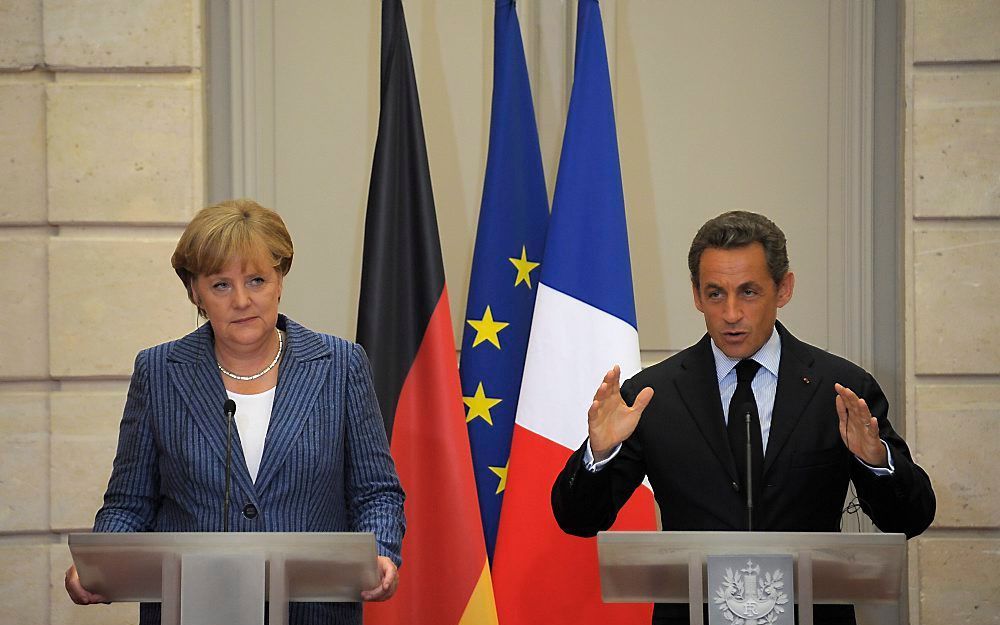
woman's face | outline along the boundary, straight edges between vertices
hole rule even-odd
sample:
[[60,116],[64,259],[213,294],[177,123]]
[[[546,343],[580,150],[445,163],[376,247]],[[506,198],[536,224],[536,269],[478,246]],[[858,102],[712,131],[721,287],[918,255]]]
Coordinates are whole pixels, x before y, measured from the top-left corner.
[[282,275],[271,266],[266,255],[262,254],[253,260],[234,259],[216,273],[198,276],[194,281],[193,290],[197,301],[206,314],[212,326],[217,344],[221,342],[224,348],[243,351],[247,349],[267,345],[272,341],[278,313],[278,305],[282,288]]

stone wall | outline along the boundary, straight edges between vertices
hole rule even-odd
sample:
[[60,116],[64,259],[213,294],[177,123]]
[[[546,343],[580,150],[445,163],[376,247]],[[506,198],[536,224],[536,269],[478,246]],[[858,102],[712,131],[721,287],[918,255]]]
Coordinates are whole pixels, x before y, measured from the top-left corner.
[[905,290],[906,377],[909,435],[917,456],[932,478],[939,501],[936,522],[910,551],[918,575],[914,603],[922,624],[954,623],[975,624],[1000,623],[1000,460],[1000,298],[997,294],[1000,239],[1000,4],[994,0],[908,0],[905,9],[905,67],[906,98],[904,199],[906,244],[903,282]]
[[203,203],[202,10],[198,0],[11,0],[0,3],[0,271],[0,423],[0,624],[135,623],[136,605],[75,607],[65,595],[61,578],[70,561],[66,540],[68,533],[89,529],[108,479],[131,362],[138,349],[185,333],[195,326],[194,313],[168,263],[181,227]]

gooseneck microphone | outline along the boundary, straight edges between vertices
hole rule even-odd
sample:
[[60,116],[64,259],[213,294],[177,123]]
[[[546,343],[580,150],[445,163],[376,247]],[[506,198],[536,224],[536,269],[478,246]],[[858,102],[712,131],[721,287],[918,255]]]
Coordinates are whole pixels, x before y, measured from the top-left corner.
[[752,462],[751,425],[753,405],[750,402],[746,402],[741,405],[740,410],[745,416],[746,438],[746,474],[745,479],[748,523],[747,530],[752,532],[753,505]]
[[227,425],[226,456],[225,491],[225,496],[223,504],[223,532],[229,532],[229,509],[230,503],[231,481],[232,449],[232,428],[234,416],[236,412],[236,405],[235,401],[231,399],[227,399],[224,405],[224,412],[226,417]]

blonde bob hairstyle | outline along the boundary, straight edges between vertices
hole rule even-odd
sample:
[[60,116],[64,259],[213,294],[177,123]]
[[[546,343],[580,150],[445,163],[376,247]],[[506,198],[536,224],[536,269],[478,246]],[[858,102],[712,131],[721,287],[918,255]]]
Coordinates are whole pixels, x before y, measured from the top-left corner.
[[205,312],[195,299],[193,289],[194,280],[199,276],[216,273],[237,258],[246,261],[270,256],[271,265],[283,276],[290,272],[293,256],[293,244],[282,218],[275,212],[247,199],[225,201],[200,210],[185,229],[179,240],[171,259],[172,266],[185,287],[189,300],[198,307],[199,314],[205,318]]

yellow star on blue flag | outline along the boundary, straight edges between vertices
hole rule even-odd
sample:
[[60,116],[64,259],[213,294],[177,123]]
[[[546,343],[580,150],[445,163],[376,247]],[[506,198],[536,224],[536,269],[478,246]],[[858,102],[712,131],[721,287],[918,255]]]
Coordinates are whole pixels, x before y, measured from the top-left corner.
[[490,409],[503,401],[499,399],[486,397],[482,382],[480,382],[474,395],[470,397],[463,397],[463,401],[469,409],[467,415],[467,423],[476,418],[482,418],[492,426],[493,422]]
[[497,466],[490,466],[488,469],[499,477],[499,482],[496,490],[496,494],[499,494],[505,490],[509,465],[509,459],[506,465],[501,467]]
[[530,290],[532,287],[530,277],[530,272],[540,266],[540,263],[534,262],[528,260],[525,246],[522,246],[522,252],[520,258],[516,258],[512,257],[507,259],[516,267],[517,271],[514,287],[524,282]]
[[487,306],[482,319],[478,320],[474,319],[467,320],[467,323],[476,330],[476,336],[473,341],[472,347],[477,346],[485,341],[489,342],[499,349],[501,348],[499,340],[498,333],[509,325],[509,323],[496,321],[494,320],[490,306]]

